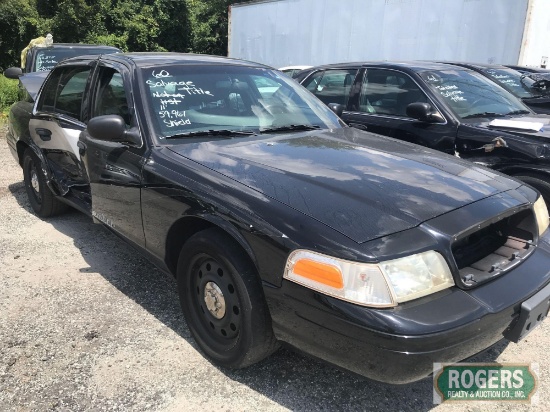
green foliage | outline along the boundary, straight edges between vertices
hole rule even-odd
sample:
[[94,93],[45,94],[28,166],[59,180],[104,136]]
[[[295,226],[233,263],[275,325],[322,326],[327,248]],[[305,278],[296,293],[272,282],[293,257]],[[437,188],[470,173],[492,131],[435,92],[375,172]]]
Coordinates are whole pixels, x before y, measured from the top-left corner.
[[51,31],[55,36],[55,41],[60,42],[84,42],[87,34],[102,26],[103,17],[101,13],[104,1],[91,2],[83,0],[61,0],[57,2],[57,9],[55,14],[51,19]]
[[244,2],[248,0],[186,0],[188,5],[190,25],[192,27],[189,45],[189,51],[197,53],[204,53],[216,55],[227,55],[228,43],[227,44],[228,24],[228,11],[230,5]]
[[0,0],[0,72],[11,66],[19,65],[21,52],[31,39],[51,33],[55,42],[106,44],[118,47],[124,51],[166,51],[189,52],[226,55],[227,50],[228,9],[230,4],[241,2],[226,0]]
[[35,23],[37,16],[36,10],[31,3],[32,0],[0,0],[0,70],[2,71],[11,66],[19,65],[21,51],[33,37],[37,37]]
[[202,53],[224,55],[227,53],[227,33],[228,21],[227,10],[231,2],[227,0],[212,0],[208,1],[194,0],[187,0],[190,11],[190,20],[192,31],[190,46],[190,51],[198,53]]
[[0,74],[0,123],[6,118],[9,108],[18,98],[18,81],[16,80],[9,79]]
[[115,34],[101,34],[91,33],[86,36],[85,43],[94,44],[99,44],[113,46],[117,47],[123,51],[128,51],[127,46],[128,36],[124,34],[119,35]]

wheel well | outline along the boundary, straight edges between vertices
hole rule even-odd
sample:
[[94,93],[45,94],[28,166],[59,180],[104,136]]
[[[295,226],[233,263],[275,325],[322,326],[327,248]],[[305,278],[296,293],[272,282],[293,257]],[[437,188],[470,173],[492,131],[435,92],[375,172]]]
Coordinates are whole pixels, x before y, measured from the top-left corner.
[[20,166],[23,167],[23,157],[25,150],[29,147],[27,144],[20,141],[18,141],[16,145],[17,152]]
[[216,228],[222,231],[232,238],[241,249],[252,265],[257,268],[253,259],[240,242],[230,233],[222,227],[204,219],[196,217],[185,217],[174,223],[168,232],[166,242],[166,253],[165,262],[170,271],[175,277],[177,273],[177,265],[180,253],[183,246],[188,239],[195,234],[203,230],[210,228]]
[[546,180],[550,179],[550,173],[546,173],[542,171],[530,169],[516,168],[509,168],[511,169],[502,170],[501,172],[513,177],[520,176],[528,176],[542,180]]

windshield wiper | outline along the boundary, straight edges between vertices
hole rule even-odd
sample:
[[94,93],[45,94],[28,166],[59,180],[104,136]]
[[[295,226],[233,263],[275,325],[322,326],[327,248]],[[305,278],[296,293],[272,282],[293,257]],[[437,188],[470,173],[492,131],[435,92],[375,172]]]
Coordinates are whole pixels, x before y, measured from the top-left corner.
[[289,131],[306,130],[304,131],[311,130],[316,130],[321,129],[321,127],[316,125],[308,125],[302,124],[294,125],[296,124],[292,124],[290,125],[282,126],[278,127],[264,128],[260,129],[260,132],[280,132]]
[[481,113],[476,113],[468,115],[462,117],[462,119],[466,119],[484,117],[501,117],[505,116],[504,114],[492,112],[479,112]]
[[248,136],[257,134],[255,131],[245,131],[234,130],[222,129],[220,130],[209,130],[197,131],[182,133],[175,134],[170,136],[166,136],[165,139],[172,139],[192,137],[207,136],[213,136],[217,137],[230,139],[234,136]]
[[528,114],[532,113],[526,110],[515,110],[517,111],[513,111],[506,114],[507,115],[516,115],[524,114]]

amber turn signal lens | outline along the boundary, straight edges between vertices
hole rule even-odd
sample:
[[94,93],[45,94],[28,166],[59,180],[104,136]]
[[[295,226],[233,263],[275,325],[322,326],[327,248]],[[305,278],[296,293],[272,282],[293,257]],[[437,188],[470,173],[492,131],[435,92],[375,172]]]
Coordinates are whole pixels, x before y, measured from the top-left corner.
[[318,262],[308,259],[301,259],[296,262],[293,268],[294,274],[337,289],[342,289],[344,286],[342,274],[340,270],[335,266]]

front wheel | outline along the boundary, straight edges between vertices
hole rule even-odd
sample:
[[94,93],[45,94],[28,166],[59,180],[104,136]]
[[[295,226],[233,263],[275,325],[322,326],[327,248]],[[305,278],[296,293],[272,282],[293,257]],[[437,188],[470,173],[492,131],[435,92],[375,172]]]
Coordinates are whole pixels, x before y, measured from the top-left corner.
[[255,269],[243,251],[232,238],[220,230],[215,228],[202,231],[192,236],[185,244],[180,254],[177,275],[179,293],[182,309],[192,335],[203,352],[216,363],[224,367],[237,368],[245,367],[264,359],[279,347],[272,333],[271,321],[261,286]]
[[68,207],[67,205],[58,200],[47,185],[45,176],[41,166],[41,162],[29,147],[24,153],[23,164],[23,170],[25,187],[28,198],[32,208],[37,215],[41,217],[49,217],[63,213]]

